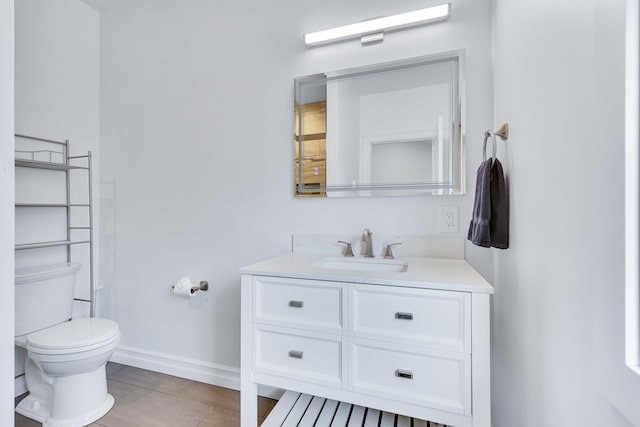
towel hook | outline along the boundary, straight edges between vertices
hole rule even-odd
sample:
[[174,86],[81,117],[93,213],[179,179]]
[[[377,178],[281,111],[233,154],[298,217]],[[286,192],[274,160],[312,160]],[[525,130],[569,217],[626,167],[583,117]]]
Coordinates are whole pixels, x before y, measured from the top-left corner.
[[500,137],[503,140],[507,140],[509,136],[509,125],[508,123],[504,123],[496,133],[495,131],[495,135]]
[[500,137],[503,140],[507,140],[509,136],[509,123],[504,123],[497,132],[491,130],[485,131],[485,137],[483,145],[483,161],[486,160],[486,144],[490,136],[492,140],[492,160],[496,160],[497,150],[497,143],[496,136]]
[[492,160],[496,160],[497,150],[497,143],[495,135],[493,131],[490,130],[485,132],[485,137],[483,145],[483,161],[487,160],[486,155],[486,147],[488,139],[491,137],[492,141],[492,157],[491,155]]

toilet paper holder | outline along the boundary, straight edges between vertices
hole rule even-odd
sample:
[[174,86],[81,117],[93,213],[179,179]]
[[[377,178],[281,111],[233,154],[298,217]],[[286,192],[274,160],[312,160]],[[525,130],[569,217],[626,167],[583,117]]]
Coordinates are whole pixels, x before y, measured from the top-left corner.
[[[209,290],[209,286],[207,281],[200,281],[198,286],[192,286],[190,290],[190,292],[193,296],[197,291],[207,291]],[[175,284],[171,286],[172,290],[174,290],[176,285]]]
[[192,292],[195,288],[195,291],[208,291],[209,287],[208,282],[206,281],[200,281],[199,284],[199,286],[196,286],[192,287]]

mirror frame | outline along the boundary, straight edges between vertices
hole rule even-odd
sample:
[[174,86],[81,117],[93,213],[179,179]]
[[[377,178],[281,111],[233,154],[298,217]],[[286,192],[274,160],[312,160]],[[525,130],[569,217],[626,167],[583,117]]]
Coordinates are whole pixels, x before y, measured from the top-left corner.
[[[294,132],[294,178],[294,193],[296,197],[322,196],[331,197],[393,196],[398,195],[460,195],[465,193],[466,182],[465,135],[465,81],[464,76],[465,50],[457,50],[387,62],[373,64],[294,78],[294,105],[295,109]],[[452,178],[451,182],[441,183],[427,182],[394,184],[338,185],[310,188],[305,188],[302,156],[298,162],[297,153],[303,153],[304,135],[300,133],[298,128],[303,122],[303,108],[297,108],[304,88],[310,85],[321,85],[331,81],[351,78],[433,64],[455,60],[457,67],[458,84],[454,89],[453,97],[451,158]]]

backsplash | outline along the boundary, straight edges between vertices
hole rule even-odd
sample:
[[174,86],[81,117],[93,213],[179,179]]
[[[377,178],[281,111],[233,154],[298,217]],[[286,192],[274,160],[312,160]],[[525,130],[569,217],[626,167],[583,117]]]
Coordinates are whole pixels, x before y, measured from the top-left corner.
[[[459,237],[415,236],[383,235],[376,235],[374,230],[373,237],[373,252],[376,257],[383,257],[385,245],[398,242],[402,244],[393,247],[393,252],[396,257],[420,257],[431,258],[464,259],[464,239]],[[338,243],[339,240],[351,243],[356,256],[360,255],[361,235],[330,235],[292,234],[292,252],[303,253],[314,253],[338,256],[343,254],[344,248],[343,244]]]

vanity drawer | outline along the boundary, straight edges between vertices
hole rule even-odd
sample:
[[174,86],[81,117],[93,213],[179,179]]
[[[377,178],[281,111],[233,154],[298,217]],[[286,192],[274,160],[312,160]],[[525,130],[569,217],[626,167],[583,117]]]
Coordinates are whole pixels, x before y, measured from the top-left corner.
[[342,333],[342,288],[341,284],[311,280],[264,277],[254,277],[254,295],[255,307],[254,318],[256,322],[334,333]]
[[470,293],[388,286],[352,285],[352,316],[351,335],[360,338],[374,338],[408,344],[428,346],[435,349],[457,351],[469,353],[471,346],[471,300]]
[[284,376],[290,379],[308,381],[318,384],[341,388],[343,375],[343,338],[338,335],[334,335],[306,332],[285,328],[266,326],[257,326],[255,332],[255,371]]
[[466,415],[470,414],[471,390],[470,354],[427,349],[420,347],[392,344],[353,338],[351,344],[350,379],[353,391],[425,406]]

